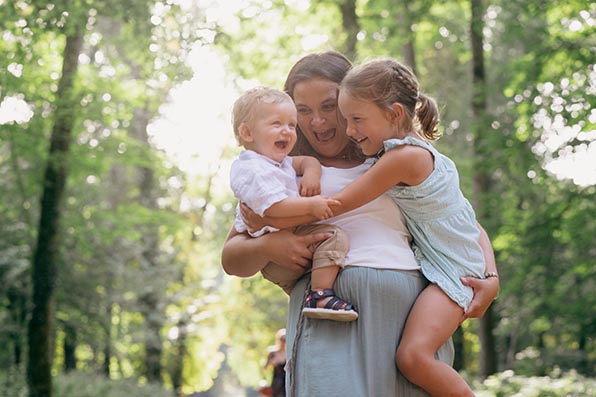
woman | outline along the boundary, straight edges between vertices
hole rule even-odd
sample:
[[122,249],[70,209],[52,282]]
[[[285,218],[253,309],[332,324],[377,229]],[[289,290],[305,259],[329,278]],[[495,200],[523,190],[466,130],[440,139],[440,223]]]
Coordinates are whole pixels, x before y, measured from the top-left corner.
[[[350,248],[344,269],[335,283],[337,293],[354,304],[361,314],[357,321],[346,323],[304,319],[300,314],[305,292],[308,288],[308,277],[303,277],[291,293],[287,326],[288,356],[286,388],[289,396],[375,396],[402,397],[425,396],[424,391],[409,382],[398,372],[394,361],[395,353],[407,315],[416,298],[426,285],[409,245],[410,237],[403,223],[403,215],[388,196],[383,195],[365,206],[327,221],[343,228],[350,238]],[[346,58],[334,51],[304,56],[290,71],[284,88],[294,100],[298,111],[298,143],[295,150],[296,154],[312,155],[318,158],[323,166],[321,185],[323,195],[331,195],[366,171],[371,164],[361,157],[345,133],[345,126],[337,111],[337,91],[339,84],[352,65]],[[293,270],[307,269],[311,255],[308,246],[325,238],[324,233],[298,237],[285,230],[255,238],[231,230],[222,252],[222,264],[227,274],[246,277],[256,274],[270,261]],[[465,279],[475,292],[474,299],[467,313],[467,317],[481,317],[498,292],[498,279]],[[496,272],[493,252],[486,234],[483,229],[479,241],[485,254],[488,272]],[[454,350],[450,341],[439,350],[438,359],[451,364]]]
[[270,396],[275,397],[286,397],[285,382],[285,374],[286,352],[286,330],[282,328],[276,332],[276,346],[268,353],[266,362],[263,369],[273,368],[273,373],[270,387]]

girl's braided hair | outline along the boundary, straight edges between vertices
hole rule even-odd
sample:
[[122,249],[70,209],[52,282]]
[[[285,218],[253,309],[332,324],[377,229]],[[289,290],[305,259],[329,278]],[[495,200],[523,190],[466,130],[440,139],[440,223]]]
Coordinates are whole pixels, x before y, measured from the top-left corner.
[[376,59],[355,67],[351,69],[343,80],[340,89],[345,90],[349,95],[358,99],[372,102],[381,108],[390,111],[392,103],[401,103],[407,116],[401,122],[401,127],[406,131],[414,131],[428,140],[434,140],[440,137],[437,127],[440,121],[438,108],[434,99],[421,92],[417,78],[407,66],[393,59]]

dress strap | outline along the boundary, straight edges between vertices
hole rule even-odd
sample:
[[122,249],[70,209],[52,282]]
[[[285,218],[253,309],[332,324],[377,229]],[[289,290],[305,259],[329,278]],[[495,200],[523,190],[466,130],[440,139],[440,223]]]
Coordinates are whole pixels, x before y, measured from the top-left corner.
[[388,151],[397,147],[405,145],[412,145],[421,147],[430,151],[434,155],[436,156],[436,149],[428,142],[419,138],[417,138],[412,136],[408,136],[402,139],[397,138],[389,139],[384,141],[384,150]]

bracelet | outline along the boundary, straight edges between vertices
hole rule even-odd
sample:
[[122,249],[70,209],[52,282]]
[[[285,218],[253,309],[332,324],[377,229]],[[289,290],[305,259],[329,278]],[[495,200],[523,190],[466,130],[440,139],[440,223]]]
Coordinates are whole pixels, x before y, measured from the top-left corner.
[[484,274],[484,278],[489,278],[493,277],[495,278],[499,278],[498,273],[494,272],[485,272]]

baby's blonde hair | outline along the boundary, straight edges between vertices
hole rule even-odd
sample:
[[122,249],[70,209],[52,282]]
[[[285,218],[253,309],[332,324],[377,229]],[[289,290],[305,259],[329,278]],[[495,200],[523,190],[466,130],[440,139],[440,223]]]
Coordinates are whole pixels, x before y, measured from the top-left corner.
[[244,92],[234,103],[232,111],[232,122],[234,134],[240,146],[244,144],[240,136],[240,124],[252,122],[258,109],[261,104],[277,104],[287,102],[293,103],[292,98],[286,93],[280,90],[265,86],[258,86]]

